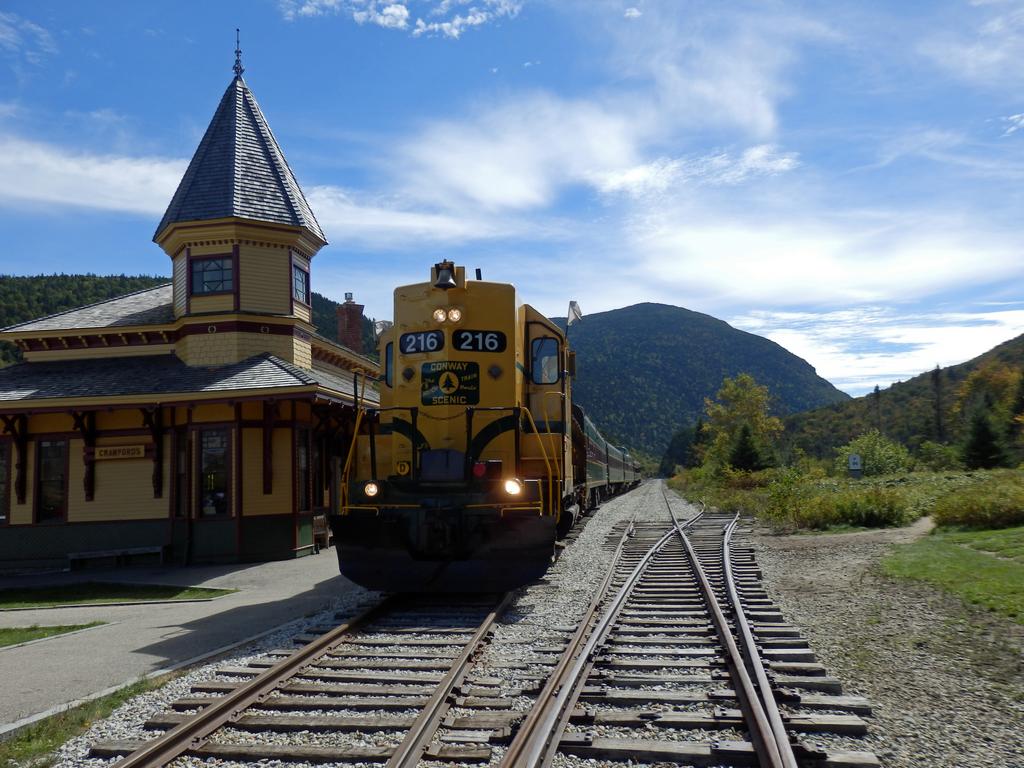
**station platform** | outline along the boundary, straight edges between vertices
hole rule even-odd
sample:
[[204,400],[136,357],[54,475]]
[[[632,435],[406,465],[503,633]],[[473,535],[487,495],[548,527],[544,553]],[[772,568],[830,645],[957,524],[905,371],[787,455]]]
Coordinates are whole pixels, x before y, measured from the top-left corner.
[[0,588],[58,585],[89,581],[160,584],[240,590],[212,601],[0,611],[0,627],[24,627],[34,625],[73,625],[104,621],[102,626],[17,647],[0,648],[0,668],[4,669],[3,695],[0,699],[0,736],[76,702],[239,643],[288,622],[322,611],[341,601],[371,594],[340,576],[333,547],[311,557],[263,563],[195,566],[158,566],[0,577]]

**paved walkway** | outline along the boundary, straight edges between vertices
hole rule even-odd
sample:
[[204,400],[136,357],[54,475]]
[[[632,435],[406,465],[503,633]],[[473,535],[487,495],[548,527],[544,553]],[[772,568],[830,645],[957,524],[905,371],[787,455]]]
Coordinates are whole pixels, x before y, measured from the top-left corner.
[[294,619],[325,609],[333,599],[358,587],[339,575],[334,548],[317,555],[291,560],[258,564],[179,567],[168,566],[0,578],[0,588],[98,580],[230,588],[241,591],[212,601],[192,603],[0,611],[0,627],[88,623],[99,620],[109,624],[68,636],[59,636],[19,648],[0,649],[0,730],[2,726],[171,666],[247,638]]

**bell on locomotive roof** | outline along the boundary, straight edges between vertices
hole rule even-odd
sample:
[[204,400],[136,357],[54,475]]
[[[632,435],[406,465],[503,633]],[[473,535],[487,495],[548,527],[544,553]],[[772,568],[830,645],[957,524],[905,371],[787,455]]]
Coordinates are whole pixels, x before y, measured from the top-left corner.
[[454,277],[455,267],[454,263],[450,261],[444,261],[435,265],[437,277],[434,287],[447,290],[458,286]]

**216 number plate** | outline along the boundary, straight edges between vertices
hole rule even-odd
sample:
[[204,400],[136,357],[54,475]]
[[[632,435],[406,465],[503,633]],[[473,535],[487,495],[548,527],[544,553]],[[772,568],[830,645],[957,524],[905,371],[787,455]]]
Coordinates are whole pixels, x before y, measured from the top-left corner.
[[453,345],[456,350],[461,351],[488,352],[503,352],[507,346],[507,340],[504,333],[497,331],[483,331],[463,329],[453,331]]

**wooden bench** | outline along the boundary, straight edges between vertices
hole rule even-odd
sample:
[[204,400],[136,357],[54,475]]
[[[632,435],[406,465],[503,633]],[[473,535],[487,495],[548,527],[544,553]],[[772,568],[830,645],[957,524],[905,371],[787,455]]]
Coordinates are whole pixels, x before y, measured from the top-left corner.
[[70,568],[74,569],[75,563],[100,559],[113,559],[115,565],[126,565],[132,556],[158,554],[160,564],[164,564],[165,548],[162,544],[156,546],[121,548],[105,550],[96,550],[81,552],[74,552],[67,555]]
[[313,540],[317,553],[322,549],[329,548],[333,542],[333,534],[327,522],[327,517],[325,513],[314,514],[312,519],[313,525]]

